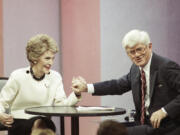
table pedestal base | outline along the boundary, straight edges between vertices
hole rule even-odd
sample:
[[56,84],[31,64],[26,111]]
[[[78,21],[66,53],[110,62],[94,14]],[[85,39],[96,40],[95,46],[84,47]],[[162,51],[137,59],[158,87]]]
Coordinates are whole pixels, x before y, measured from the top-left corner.
[[[79,135],[79,117],[71,117],[71,135]],[[65,118],[61,116],[60,119],[60,129],[61,135],[65,135],[64,119]]]
[[71,135],[79,135],[79,117],[71,117]]

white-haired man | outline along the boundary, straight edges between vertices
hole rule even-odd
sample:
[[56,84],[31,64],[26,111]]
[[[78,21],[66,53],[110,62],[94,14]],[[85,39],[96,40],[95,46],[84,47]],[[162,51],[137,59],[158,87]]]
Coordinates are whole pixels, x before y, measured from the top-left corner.
[[160,56],[152,52],[152,44],[149,37],[148,33],[144,31],[138,30],[132,30],[124,36],[122,43],[125,49],[127,54],[133,63],[130,69],[129,73],[117,80],[112,80],[91,84],[87,84],[83,78],[81,77],[74,78],[72,81],[72,89],[77,93],[86,92],[90,92],[94,95],[120,95],[131,90],[132,90],[133,98],[136,110],[136,115],[135,119],[138,125],[127,129],[130,135],[150,134],[165,135],[180,135],[180,66],[176,63],[166,58]]

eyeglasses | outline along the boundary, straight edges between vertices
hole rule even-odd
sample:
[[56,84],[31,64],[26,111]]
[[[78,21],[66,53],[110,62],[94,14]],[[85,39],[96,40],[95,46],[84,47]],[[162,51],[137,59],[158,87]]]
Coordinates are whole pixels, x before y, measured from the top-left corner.
[[145,53],[146,49],[146,47],[140,47],[136,48],[137,49],[127,51],[128,55],[133,56],[137,53],[140,54],[141,54]]

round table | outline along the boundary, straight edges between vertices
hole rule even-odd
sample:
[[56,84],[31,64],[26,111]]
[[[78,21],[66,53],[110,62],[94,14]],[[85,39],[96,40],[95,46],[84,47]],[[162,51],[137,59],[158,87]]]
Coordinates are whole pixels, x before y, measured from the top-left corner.
[[[60,123],[61,127],[60,126],[61,131],[61,135],[64,135],[64,117],[71,117],[71,134],[74,135],[79,135],[79,117],[88,117],[92,116],[94,117],[99,116],[103,116],[118,115],[125,114],[126,112],[126,110],[122,108],[115,108],[111,110],[106,110],[106,108],[111,108],[109,107],[104,107],[103,106],[104,110],[89,110],[87,109],[87,111],[80,111],[77,106],[72,107],[66,106],[41,106],[37,107],[34,107],[25,109],[25,113],[37,115],[54,116],[59,116],[61,119]],[[85,106],[86,109],[86,107],[89,108],[89,106]]]

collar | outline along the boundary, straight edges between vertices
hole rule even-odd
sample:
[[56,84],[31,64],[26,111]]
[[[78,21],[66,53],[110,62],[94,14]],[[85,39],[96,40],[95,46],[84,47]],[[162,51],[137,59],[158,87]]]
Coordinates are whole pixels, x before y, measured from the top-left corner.
[[32,69],[32,67],[30,67],[30,72],[32,76],[36,81],[40,81],[44,79],[45,75],[45,74],[42,76],[38,78],[34,75],[34,73]]

